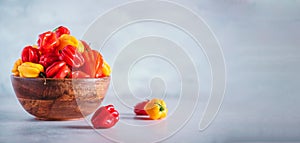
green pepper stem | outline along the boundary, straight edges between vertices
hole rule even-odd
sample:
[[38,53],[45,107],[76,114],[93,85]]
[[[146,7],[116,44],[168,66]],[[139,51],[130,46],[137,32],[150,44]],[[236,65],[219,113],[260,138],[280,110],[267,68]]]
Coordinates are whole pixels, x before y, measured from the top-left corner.
[[154,103],[157,104],[160,108],[160,112],[164,111],[165,110],[163,106],[159,103]]

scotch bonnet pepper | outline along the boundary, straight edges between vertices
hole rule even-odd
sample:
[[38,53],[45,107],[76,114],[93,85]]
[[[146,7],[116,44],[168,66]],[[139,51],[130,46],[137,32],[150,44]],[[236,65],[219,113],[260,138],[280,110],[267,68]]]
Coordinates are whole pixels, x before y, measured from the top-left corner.
[[85,62],[81,69],[92,77],[97,77],[102,75],[102,71],[101,69],[103,65],[103,58],[101,54],[98,51],[94,50],[89,50],[86,48],[84,52],[82,53],[83,59],[84,57]]
[[60,58],[59,56],[60,60],[61,60],[65,61],[69,66],[77,68],[81,67],[84,63],[85,61],[82,55],[77,50],[74,46],[68,45],[61,51]]
[[22,51],[21,56],[22,62],[30,62],[37,63],[39,62],[40,54],[40,53],[38,49],[33,47],[34,46],[26,46]]
[[67,66],[66,62],[62,61],[59,61],[54,63],[46,69],[46,77],[51,78],[63,78],[67,77],[70,73],[71,71],[69,67]]
[[23,63],[21,59],[17,59],[19,60],[15,61],[12,71],[12,74],[15,76],[19,76],[19,72],[18,67]]
[[20,77],[38,77],[41,72],[44,72],[44,67],[42,65],[30,62],[26,62],[22,63],[19,67],[18,65],[18,69]]
[[103,59],[99,52],[94,50],[89,51],[85,50],[82,54],[83,57],[85,61],[84,65],[82,66],[82,70],[84,71],[92,77],[95,77],[96,75],[97,70],[100,68],[103,63]]
[[148,100],[141,102],[135,105],[134,109],[134,113],[137,115],[148,115],[145,110],[145,108],[144,110],[145,105],[150,101]]
[[92,77],[99,78],[107,76],[109,76],[111,72],[111,69],[109,65],[106,61],[104,61],[103,57],[100,52],[96,51],[97,50],[92,50],[88,44],[84,41],[81,41],[81,42],[84,46],[84,51],[82,54],[85,60],[85,64],[83,65],[82,70],[89,74]]
[[64,34],[60,36],[59,39],[60,44],[57,48],[58,50],[62,50],[64,48],[68,45],[74,46],[79,52],[83,52],[84,51],[84,47],[83,47],[81,42],[79,41],[73,36],[66,34]]
[[46,54],[45,54],[40,57],[39,64],[43,65],[44,67],[45,68],[46,68],[53,64],[54,62],[59,61],[59,55],[54,53],[48,53]]
[[92,117],[91,121],[95,129],[96,128],[109,128],[115,125],[119,120],[119,114],[117,110],[116,111],[113,105],[106,105],[108,106],[103,106],[98,109],[94,114]]
[[39,35],[39,38],[37,42],[38,44],[38,48],[41,52],[43,54],[56,52],[56,48],[59,44],[59,42],[58,38],[57,38],[55,33],[51,31],[48,31]]
[[155,120],[165,118],[167,115],[168,110],[164,101],[161,99],[153,98],[155,99],[150,100],[145,106],[144,108],[146,112],[149,116],[151,119]]
[[70,35],[70,31],[67,27],[61,26],[60,26],[56,28],[52,31],[56,33],[56,37],[58,38],[62,35],[65,34]]

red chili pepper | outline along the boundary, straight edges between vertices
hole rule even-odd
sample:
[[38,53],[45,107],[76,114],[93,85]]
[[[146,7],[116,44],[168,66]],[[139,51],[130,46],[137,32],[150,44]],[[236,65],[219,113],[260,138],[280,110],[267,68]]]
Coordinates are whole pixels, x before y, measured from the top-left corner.
[[81,68],[81,70],[85,72],[91,76],[92,77],[100,77],[102,75],[102,71],[101,69],[103,65],[103,58],[101,54],[97,51],[96,50],[92,50],[88,44],[84,41],[81,41],[85,48],[83,53],[82,54],[83,58],[84,56],[85,61],[84,65]]
[[106,105],[108,106],[103,106],[98,109],[94,114],[92,117],[91,121],[95,129],[96,128],[109,128],[115,125],[119,120],[119,114],[117,110],[116,111],[113,105]]
[[149,101],[149,100],[145,101],[139,103],[135,105],[134,110],[135,114],[138,115],[148,115],[145,110],[144,108],[145,106]]
[[60,26],[56,28],[52,31],[56,33],[56,37],[58,38],[62,35],[64,34],[68,34],[69,35],[70,34],[70,30],[67,28],[63,26]]
[[97,51],[95,50],[91,50],[85,49],[82,55],[85,60],[85,62],[81,69],[92,77],[99,77],[99,75],[102,75],[102,71],[101,69],[103,65],[103,58],[101,54]]
[[22,57],[22,62],[28,62],[37,63],[39,62],[40,54],[38,49],[33,47],[34,46],[27,46],[22,50],[21,59]]
[[70,73],[71,71],[69,67],[67,66],[66,62],[62,61],[59,61],[54,63],[46,69],[46,77],[51,78],[63,78],[67,77]]
[[83,65],[85,61],[83,57],[80,52],[78,52],[76,47],[69,45],[68,45],[61,51],[60,58],[59,56],[60,60],[61,60],[65,61],[69,66],[77,68],[82,66]]
[[70,78],[90,78],[90,74],[89,76],[87,73],[80,71],[73,71],[72,73],[71,71]]
[[39,64],[43,65],[44,67],[45,68],[46,68],[53,64],[54,62],[59,61],[59,55],[54,53],[47,53],[49,54],[42,55],[40,58]]
[[56,48],[59,44],[59,42],[58,38],[57,38],[55,33],[50,31],[47,31],[47,32],[40,34],[39,37],[38,42],[37,40],[38,46],[39,48],[38,49],[43,53],[41,54],[51,53],[55,52]]

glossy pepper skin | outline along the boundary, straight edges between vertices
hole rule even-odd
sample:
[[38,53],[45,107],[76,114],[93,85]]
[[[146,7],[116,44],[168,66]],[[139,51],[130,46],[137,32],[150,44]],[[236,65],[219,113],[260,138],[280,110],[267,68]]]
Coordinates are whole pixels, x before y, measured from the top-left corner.
[[39,38],[37,42],[38,44],[38,48],[41,52],[42,54],[53,53],[58,51],[56,49],[58,45],[60,45],[58,38],[57,38],[55,33],[51,31],[48,31],[39,35]]
[[54,62],[59,61],[59,55],[54,53],[49,53],[45,54],[40,57],[39,64],[43,65],[45,68],[46,68],[53,64]]
[[151,119],[155,120],[165,118],[167,115],[168,110],[164,101],[161,99],[153,98],[155,99],[150,100],[145,106],[144,108],[146,112],[149,116]]
[[144,108],[145,106],[149,101],[150,100],[146,100],[146,101],[141,102],[135,105],[134,109],[134,113],[137,115],[148,115]]
[[30,62],[26,62],[22,63],[19,67],[18,65],[18,69],[20,77],[26,77],[31,78],[38,77],[41,72],[44,72],[44,67],[42,65]]
[[22,62],[28,62],[37,63],[39,62],[40,54],[39,50],[38,49],[33,47],[34,46],[25,46],[27,47],[23,48],[21,55]]
[[86,48],[82,55],[85,61],[84,65],[81,67],[82,71],[86,72],[88,74],[93,78],[102,76],[103,57],[102,56],[98,51],[94,50],[89,50],[89,48]]
[[95,129],[96,128],[109,128],[115,125],[119,120],[119,114],[117,110],[116,111],[113,105],[106,105],[108,106],[103,106],[98,109],[94,114],[92,117],[91,121]]
[[111,69],[107,62],[105,61],[103,61],[103,63],[101,67],[97,69],[99,70],[96,71],[96,73],[95,77],[98,78],[107,77],[105,76],[110,76],[111,70]]
[[111,72],[112,72],[110,67],[108,63],[105,61],[104,61],[102,69],[102,72],[104,76],[110,76]]
[[87,44],[84,40],[80,40],[80,41],[83,46],[84,50],[91,51],[92,50],[89,45],[90,44]]
[[58,50],[62,50],[64,48],[68,45],[74,46],[79,52],[83,52],[84,51],[84,47],[80,46],[80,44],[78,40],[73,36],[66,34],[64,34],[60,36],[59,39],[60,44],[57,48]]
[[81,67],[84,63],[85,61],[82,55],[78,51],[75,46],[68,45],[61,51],[59,59],[65,61],[69,66],[77,68]]
[[56,28],[52,31],[56,33],[56,37],[58,38],[62,35],[65,34],[70,35],[70,31],[67,27],[61,26],[60,26]]
[[19,76],[19,72],[18,67],[23,63],[21,59],[17,59],[19,60],[15,61],[12,71],[12,74],[15,76]]
[[46,69],[46,77],[51,78],[63,78],[67,77],[70,73],[71,71],[69,67],[67,66],[66,62],[62,61],[59,61],[54,63]]
[[89,76],[87,73],[80,71],[72,71],[70,75],[70,78],[90,78],[90,74]]

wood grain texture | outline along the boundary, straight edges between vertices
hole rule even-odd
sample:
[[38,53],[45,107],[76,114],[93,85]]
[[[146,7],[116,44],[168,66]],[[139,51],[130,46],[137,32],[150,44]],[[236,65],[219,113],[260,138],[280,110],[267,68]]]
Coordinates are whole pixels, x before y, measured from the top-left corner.
[[92,113],[99,107],[103,100],[105,96],[110,83],[110,77],[100,78],[93,78],[71,79],[36,78],[24,78],[13,76],[11,76],[11,81],[16,95],[20,103],[27,112],[39,119],[44,120],[70,120],[75,119],[82,118]]

